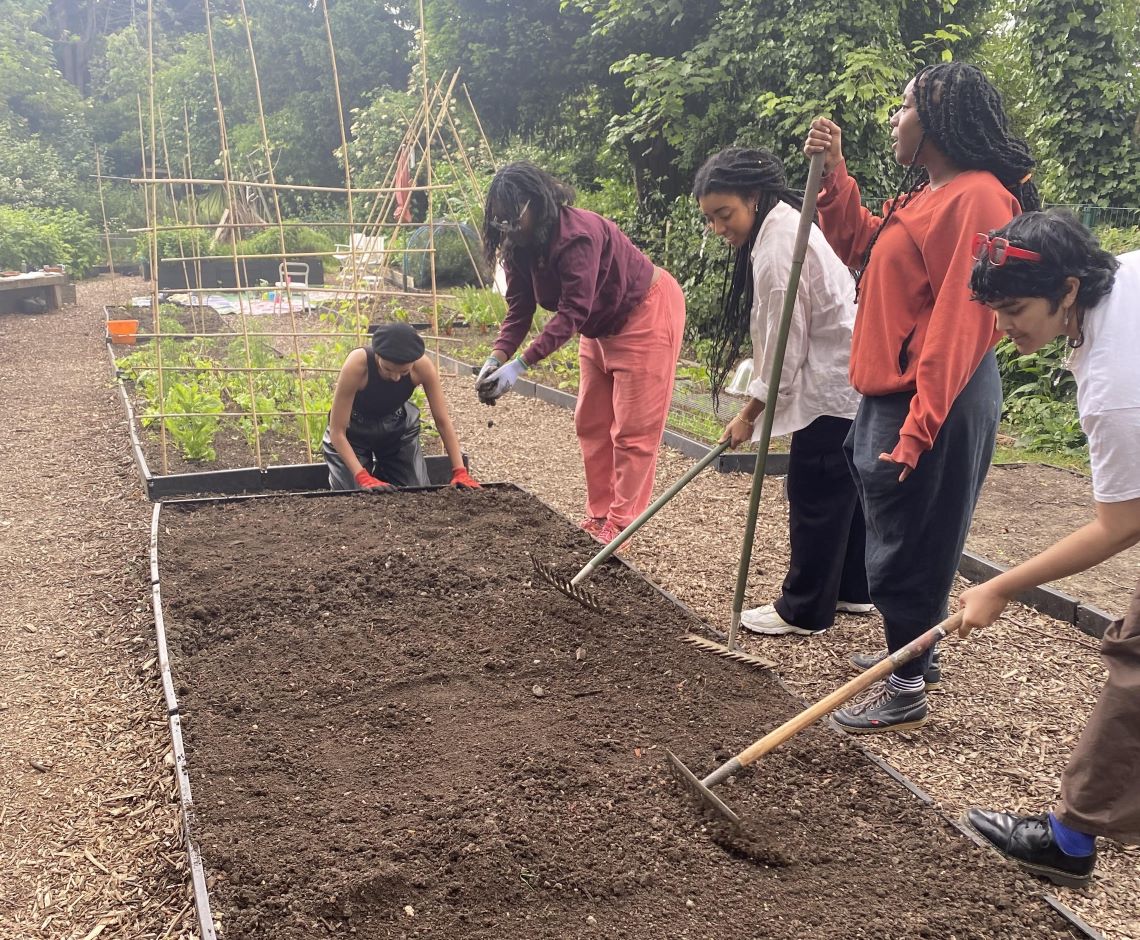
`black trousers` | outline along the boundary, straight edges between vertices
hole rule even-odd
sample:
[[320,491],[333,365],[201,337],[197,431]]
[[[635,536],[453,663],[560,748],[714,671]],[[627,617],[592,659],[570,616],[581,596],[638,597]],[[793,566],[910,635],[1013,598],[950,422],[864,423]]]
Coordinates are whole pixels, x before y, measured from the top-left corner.
[[[409,401],[389,415],[367,420],[353,413],[346,433],[349,443],[363,468],[385,482],[398,487],[429,486],[428,473],[420,442],[420,411]],[[351,490],[360,489],[332,444],[327,427],[322,443],[322,451],[329,470],[330,489],[335,490]]]
[[865,528],[857,491],[843,448],[853,422],[849,419],[823,415],[792,435],[787,480],[789,507],[790,564],[775,609],[785,621],[805,629],[825,630],[834,623],[837,600],[866,604],[869,600],[865,561]]
[[[1002,402],[1001,384],[992,350],[984,358],[950,409],[931,450],[922,455],[914,472],[900,484],[898,466],[879,460],[879,455],[894,450],[914,392],[864,397],[845,445],[862,503],[867,530],[866,559],[870,597],[884,618],[888,651],[896,651],[947,616],[949,595],[980,491],[992,459]],[[900,678],[916,678],[926,671],[930,653],[899,668]]]

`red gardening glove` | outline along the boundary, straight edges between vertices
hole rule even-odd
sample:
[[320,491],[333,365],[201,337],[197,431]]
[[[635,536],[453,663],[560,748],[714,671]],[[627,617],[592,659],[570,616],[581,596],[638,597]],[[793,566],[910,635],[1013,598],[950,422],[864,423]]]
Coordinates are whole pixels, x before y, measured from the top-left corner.
[[387,491],[393,491],[395,487],[375,477],[366,470],[362,469],[354,475],[357,485],[366,491],[375,493]]
[[480,484],[470,476],[465,467],[454,468],[451,477],[451,485],[460,489],[476,489],[481,488]]

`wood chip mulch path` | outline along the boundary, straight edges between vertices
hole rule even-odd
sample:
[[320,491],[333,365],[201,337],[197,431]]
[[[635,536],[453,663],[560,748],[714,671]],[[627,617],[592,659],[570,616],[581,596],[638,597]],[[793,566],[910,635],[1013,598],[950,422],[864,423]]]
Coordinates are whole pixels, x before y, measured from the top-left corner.
[[185,857],[173,795],[172,756],[156,669],[147,562],[150,510],[130,456],[124,413],[109,375],[101,304],[121,299],[122,285],[106,279],[79,285],[80,304],[39,316],[0,315],[0,467],[0,826],[0,937],[16,940],[196,937],[184,870]]

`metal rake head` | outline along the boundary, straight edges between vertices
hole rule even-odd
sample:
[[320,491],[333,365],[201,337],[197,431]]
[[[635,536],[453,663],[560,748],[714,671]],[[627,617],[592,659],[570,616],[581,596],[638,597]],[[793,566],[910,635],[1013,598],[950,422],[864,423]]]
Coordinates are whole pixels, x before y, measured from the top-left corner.
[[552,566],[540,562],[535,556],[531,555],[532,564],[536,573],[544,580],[566,596],[576,601],[584,607],[598,613],[605,613],[604,609],[593,593],[573,584],[567,579],[557,573]]
[[775,668],[775,663],[758,656],[738,650],[731,650],[725,645],[695,634],[689,633],[681,636],[681,640],[704,651],[713,653],[720,656],[758,668],[768,669]]
[[770,845],[752,825],[745,822],[698,778],[687,767],[671,750],[666,749],[670,771],[673,777],[696,802],[706,822],[706,829],[712,841],[721,848],[738,858],[768,867],[784,867],[790,864],[789,858],[777,847]]
[[697,777],[687,767],[671,750],[666,749],[670,771],[675,780],[693,797],[704,812],[712,817],[715,822],[726,824],[734,830],[739,828],[742,823],[738,815],[730,808]]

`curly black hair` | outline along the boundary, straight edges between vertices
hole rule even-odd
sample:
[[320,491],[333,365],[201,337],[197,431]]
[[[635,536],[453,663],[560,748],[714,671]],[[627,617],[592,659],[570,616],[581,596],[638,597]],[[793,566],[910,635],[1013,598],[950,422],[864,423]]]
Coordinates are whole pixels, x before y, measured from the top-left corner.
[[1075,348],[1083,343],[1083,318],[1086,311],[1101,301],[1112,289],[1119,264],[1117,258],[1101,247],[1095,235],[1068,212],[1057,210],[1024,213],[989,235],[1007,239],[1011,245],[1040,253],[1041,261],[1034,261],[1008,257],[1002,265],[993,265],[987,257],[975,262],[971,275],[970,286],[975,300],[991,306],[1013,298],[1030,297],[1046,298],[1055,308],[1068,290],[1067,278],[1076,277],[1080,282],[1076,299],[1079,336],[1069,344]]
[[976,66],[953,61],[929,66],[919,71],[914,80],[914,95],[923,135],[883,220],[867,247],[857,275],[857,284],[868,264],[875,242],[895,211],[905,206],[929,181],[925,169],[914,160],[928,140],[962,169],[986,170],[992,173],[1018,201],[1023,211],[1035,211],[1041,208],[1040,196],[1031,178],[1035,162],[1025,141],[1011,134],[1001,95]]
[[784,167],[780,160],[767,150],[733,147],[722,150],[708,159],[699,169],[694,179],[693,196],[698,199],[713,193],[729,193],[756,204],[756,214],[748,240],[731,255],[726,268],[719,316],[710,324],[711,334],[707,363],[715,409],[719,405],[720,389],[737,360],[749,331],[754,290],[751,255],[755,240],[766,217],[778,202],[784,202],[799,210],[802,206],[802,196],[788,189]]
[[489,267],[493,269],[500,250],[513,257],[521,249],[504,240],[504,234],[491,223],[496,219],[518,220],[525,205],[534,223],[534,240],[524,251],[530,257],[545,254],[561,206],[572,204],[576,195],[574,188],[559,181],[536,165],[527,161],[517,161],[505,165],[495,173],[488,190],[485,202],[482,235],[484,254]]

